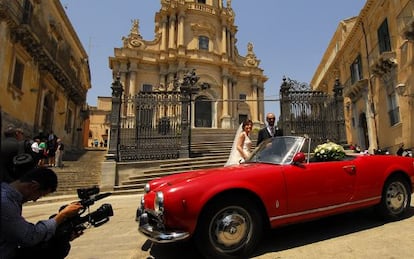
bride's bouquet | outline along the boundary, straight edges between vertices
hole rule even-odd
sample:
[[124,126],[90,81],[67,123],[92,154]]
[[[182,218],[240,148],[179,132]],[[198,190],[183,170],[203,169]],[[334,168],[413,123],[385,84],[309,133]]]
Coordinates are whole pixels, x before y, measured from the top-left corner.
[[345,157],[345,151],[343,147],[342,146],[332,142],[328,142],[317,146],[314,151],[314,155],[318,161],[332,161],[339,160]]

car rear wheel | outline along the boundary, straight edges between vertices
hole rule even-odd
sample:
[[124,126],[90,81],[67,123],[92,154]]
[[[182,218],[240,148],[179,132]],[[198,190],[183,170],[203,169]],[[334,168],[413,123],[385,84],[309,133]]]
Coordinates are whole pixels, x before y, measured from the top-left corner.
[[241,197],[235,196],[232,201],[226,199],[213,203],[204,210],[201,216],[195,236],[195,241],[199,249],[206,258],[238,258],[250,254],[256,247],[263,233],[263,223],[259,211],[260,211],[251,199],[246,200]]
[[395,220],[401,218],[408,210],[410,205],[411,199],[411,195],[409,183],[401,177],[393,177],[388,179],[383,188],[381,203],[379,207],[381,213],[385,219],[390,220]]

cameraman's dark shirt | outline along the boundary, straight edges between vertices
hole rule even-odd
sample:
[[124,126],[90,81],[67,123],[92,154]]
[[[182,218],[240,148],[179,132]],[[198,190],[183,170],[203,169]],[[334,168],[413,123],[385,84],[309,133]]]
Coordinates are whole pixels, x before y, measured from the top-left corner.
[[41,242],[49,239],[54,235],[57,225],[55,219],[44,220],[34,224],[26,221],[22,216],[22,202],[23,196],[9,184],[2,182],[1,185],[1,215],[0,230],[1,228],[0,237],[0,258],[5,259],[12,258],[17,247],[20,246],[28,247],[33,246]]

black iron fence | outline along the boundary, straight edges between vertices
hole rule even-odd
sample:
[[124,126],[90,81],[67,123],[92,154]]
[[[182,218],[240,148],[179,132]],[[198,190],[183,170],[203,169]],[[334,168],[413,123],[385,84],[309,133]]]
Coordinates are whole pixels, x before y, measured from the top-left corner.
[[123,99],[123,108],[126,109],[129,116],[121,116],[120,127],[119,161],[134,160],[158,160],[178,158],[181,145],[181,93],[177,91],[169,91],[167,92],[142,92],[134,96],[129,96]]
[[333,89],[333,93],[329,93],[318,91],[313,91],[308,84],[298,82],[294,80],[284,78],[280,91],[281,99],[281,124],[284,134],[289,135],[293,135],[308,136],[313,139],[314,146],[328,140],[333,141],[339,144],[345,144],[346,142],[342,88],[337,80]]

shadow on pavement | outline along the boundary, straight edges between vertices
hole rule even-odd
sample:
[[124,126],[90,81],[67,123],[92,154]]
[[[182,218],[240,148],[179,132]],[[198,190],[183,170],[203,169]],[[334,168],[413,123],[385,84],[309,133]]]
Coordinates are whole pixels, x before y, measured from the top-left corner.
[[[275,229],[269,231],[256,251],[252,256],[255,257],[270,253],[281,251],[322,241],[377,227],[388,223],[378,217],[372,208],[368,209],[342,214],[304,223],[296,224]],[[154,244],[147,240],[141,248],[144,251],[150,251],[151,256],[146,259],[186,259],[203,258],[196,249],[194,243],[190,241],[170,244]],[[409,212],[405,218],[411,218],[414,214],[414,207],[411,207]]]
[[[383,220],[372,208],[356,211],[328,217],[317,220],[274,229],[270,231],[267,236],[263,239],[261,244],[253,256],[259,256],[268,253],[277,252],[318,242],[347,235],[353,233],[378,227],[388,223],[389,222]],[[402,220],[414,216],[414,207],[411,207],[408,213]]]

